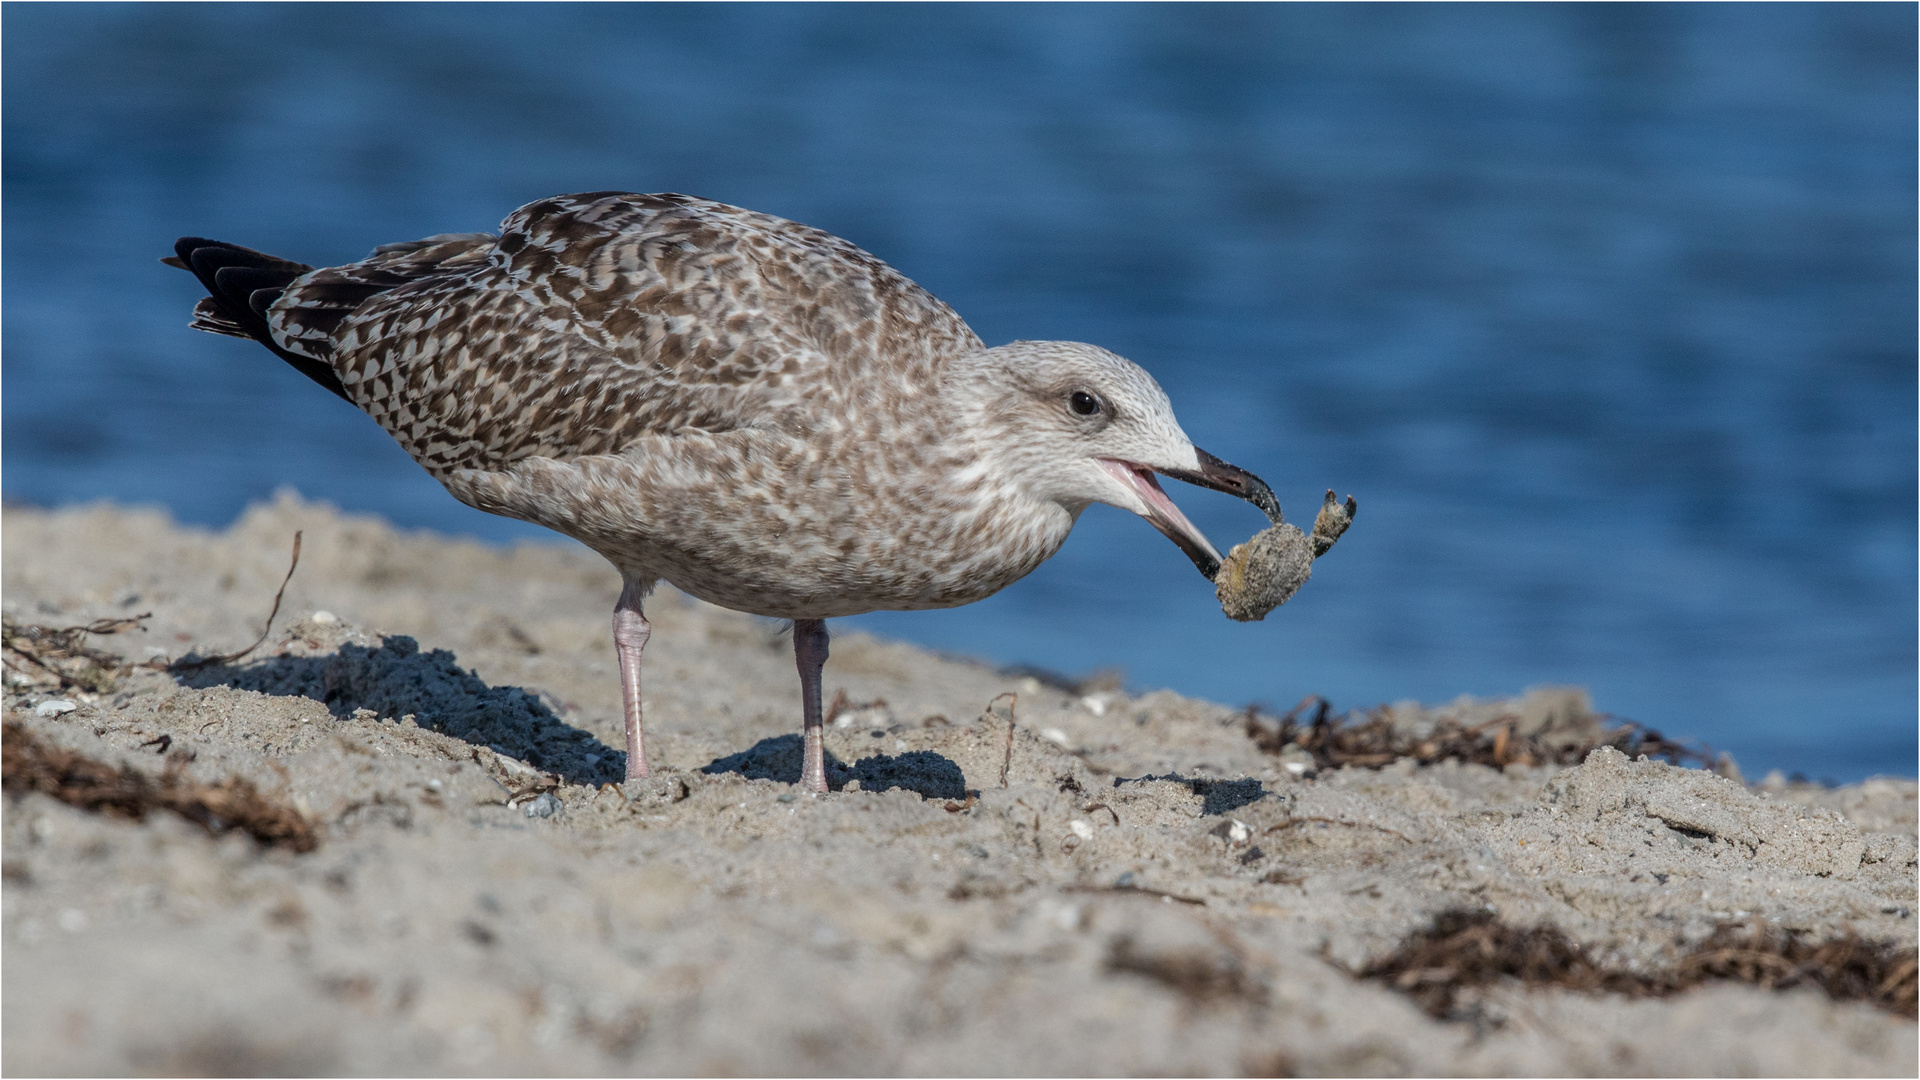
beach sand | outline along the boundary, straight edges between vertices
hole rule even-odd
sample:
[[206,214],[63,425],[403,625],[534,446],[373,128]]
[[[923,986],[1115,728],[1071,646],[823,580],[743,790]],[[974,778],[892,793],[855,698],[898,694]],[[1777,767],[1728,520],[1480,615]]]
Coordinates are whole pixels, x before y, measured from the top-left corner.
[[[1915,1021],[1876,1003],[1720,981],[1657,998],[1500,981],[1460,993],[1438,1019],[1391,982],[1355,976],[1447,912],[1477,912],[1515,928],[1551,927],[1611,972],[1666,972],[1722,925],[1763,925],[1821,942],[1850,935],[1911,950],[1915,940],[1916,785],[1886,778],[1835,789],[1736,780],[1599,749],[1573,767],[1439,763],[1315,769],[1259,747],[1242,709],[1172,695],[1069,686],[854,633],[836,635],[824,685],[841,703],[827,737],[836,793],[798,795],[799,684],[780,625],[658,591],[643,692],[654,778],[620,784],[619,680],[608,625],[618,577],[585,549],[554,544],[502,548],[411,533],[285,496],[218,533],[180,527],[158,512],[112,507],[4,511],[4,608],[16,631],[152,613],[139,627],[88,642],[148,665],[87,690],[8,679],[9,789],[26,743],[138,771],[150,790],[236,792],[235,777],[312,827],[312,850],[205,827],[166,809],[133,821],[35,793],[9,795],[4,818],[4,1073],[9,1074],[1294,1074],[1915,1075]],[[1413,727],[1444,715],[1598,725],[1578,691],[1539,690],[1513,701],[1395,709]],[[303,553],[270,638],[244,660],[168,675],[157,663],[240,649],[257,637],[299,529]]]

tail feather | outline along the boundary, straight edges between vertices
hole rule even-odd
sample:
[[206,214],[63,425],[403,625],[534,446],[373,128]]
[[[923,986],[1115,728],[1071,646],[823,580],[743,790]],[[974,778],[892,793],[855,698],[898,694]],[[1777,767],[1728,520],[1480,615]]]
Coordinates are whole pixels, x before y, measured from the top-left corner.
[[210,297],[201,299],[195,306],[193,319],[188,326],[193,329],[230,336],[252,339],[254,337],[246,329],[223,314],[220,305]]
[[191,326],[197,330],[255,339],[300,371],[345,400],[350,400],[329,362],[341,326],[370,298],[440,274],[468,272],[486,260],[497,236],[485,233],[442,234],[416,241],[384,245],[363,261],[321,270],[223,242],[194,237],[179,239],[174,256],[161,259],[164,264],[194,273],[210,295],[197,304]]
[[192,328],[257,340],[298,370],[343,399],[351,401],[339,379],[327,363],[283,349],[273,338],[265,315],[272,304],[293,281],[315,268],[227,243],[188,236],[176,242],[176,256],[160,260],[165,264],[192,272],[210,294],[196,305]]

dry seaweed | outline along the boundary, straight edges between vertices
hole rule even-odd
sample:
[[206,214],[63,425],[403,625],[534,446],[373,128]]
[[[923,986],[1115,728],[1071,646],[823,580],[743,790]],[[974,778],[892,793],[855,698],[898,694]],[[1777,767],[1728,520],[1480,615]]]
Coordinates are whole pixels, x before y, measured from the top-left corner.
[[1453,910],[1438,915],[1431,927],[1409,936],[1393,953],[1365,967],[1358,976],[1384,982],[1412,996],[1428,1014],[1440,1019],[1468,1019],[1475,1013],[1467,1004],[1471,989],[1511,979],[1529,987],[1550,986],[1590,993],[1608,992],[1637,997],[1664,997],[1713,981],[1735,981],[1773,990],[1815,985],[1837,1000],[1859,1000],[1910,1018],[1916,1015],[1916,949],[1891,942],[1870,941],[1853,935],[1822,941],[1762,923],[1724,924],[1664,969],[1645,973],[1608,969],[1554,925],[1516,929],[1484,911]]
[[132,666],[122,657],[86,644],[88,635],[111,635],[140,627],[150,613],[126,618],[102,618],[84,625],[59,628],[19,624],[0,614],[0,642],[10,685],[53,691],[78,690],[95,694],[109,692]]
[[1719,926],[1711,937],[1690,951],[1673,969],[1680,989],[1713,979],[1742,981],[1774,990],[1815,984],[1836,1000],[1861,1000],[1910,1018],[1917,1016],[1916,974],[1920,969],[1920,951],[1885,941],[1875,941],[1854,935],[1820,941],[1759,922]]
[[[1609,727],[1599,715],[1583,714],[1570,717],[1563,723],[1534,726],[1530,731],[1517,713],[1504,713],[1471,724],[1440,713],[1417,727],[1397,722],[1392,708],[1384,707],[1334,716],[1327,699],[1313,696],[1278,718],[1252,706],[1244,714],[1245,732],[1264,753],[1281,754],[1295,748],[1311,757],[1316,770],[1353,766],[1378,768],[1406,758],[1425,765],[1449,759],[1498,767],[1509,765],[1575,765],[1595,749],[1607,745],[1632,756],[1646,755],[1676,764],[1708,762],[1708,755],[1668,739],[1658,732],[1627,721]],[[1311,707],[1311,719],[1301,719]]]
[[84,625],[59,628],[19,624],[0,614],[0,642],[9,686],[57,692],[73,689],[95,694],[110,693],[121,678],[138,668],[156,668],[177,674],[190,673],[212,665],[229,663],[247,656],[266,640],[299,560],[302,534],[295,532],[289,569],[276,593],[262,633],[250,646],[233,653],[208,657],[187,657],[168,665],[164,662],[132,663],[115,654],[88,646],[87,635],[110,635],[141,627],[152,613],[125,618],[101,618]]
[[50,743],[17,723],[6,723],[0,733],[0,768],[6,793],[15,797],[36,791],[85,810],[140,821],[150,812],[167,809],[218,835],[237,828],[269,846],[283,846],[297,852],[313,851],[319,843],[315,829],[298,811],[269,799],[245,779],[233,777],[211,784],[187,779],[177,761],[155,777],[124,765],[117,768]]

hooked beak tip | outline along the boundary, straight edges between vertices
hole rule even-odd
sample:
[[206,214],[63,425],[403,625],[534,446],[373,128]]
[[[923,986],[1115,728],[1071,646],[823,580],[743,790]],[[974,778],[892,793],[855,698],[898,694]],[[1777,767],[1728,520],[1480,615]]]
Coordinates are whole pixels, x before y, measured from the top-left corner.
[[1195,451],[1200,466],[1199,470],[1159,470],[1167,475],[1185,482],[1235,495],[1252,503],[1264,512],[1274,526],[1284,522],[1280,505],[1269,486],[1257,476],[1248,471],[1232,465],[1196,447]]

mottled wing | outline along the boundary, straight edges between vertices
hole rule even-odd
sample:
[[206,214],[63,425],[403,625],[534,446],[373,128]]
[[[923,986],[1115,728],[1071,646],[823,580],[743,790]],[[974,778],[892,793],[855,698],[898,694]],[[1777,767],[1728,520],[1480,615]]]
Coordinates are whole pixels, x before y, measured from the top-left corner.
[[340,338],[347,319],[369,299],[419,281],[461,276],[483,265],[497,238],[493,233],[443,234],[416,241],[383,245],[364,260],[344,266],[320,269],[304,275],[287,288],[270,308],[269,325],[274,341],[288,351],[332,364],[339,351]]
[[943,360],[979,347],[979,341],[953,311],[875,258],[843,240],[791,222],[685,196],[598,193],[541,200],[510,215],[497,241],[426,242],[302,279],[283,316],[288,347],[319,348],[322,340],[347,392],[437,476],[461,469],[498,470],[531,456],[563,460],[617,452],[649,435],[765,428],[797,434],[839,416],[836,404],[877,393],[920,393],[931,389]]
[[505,220],[498,250],[517,291],[551,320],[561,320],[623,362],[692,383],[737,385],[791,383],[809,360],[825,363],[836,380],[869,375],[877,367],[910,369],[979,347],[980,341],[952,310],[873,255],[834,235],[779,218],[687,196],[599,193],[546,199],[522,208]]

